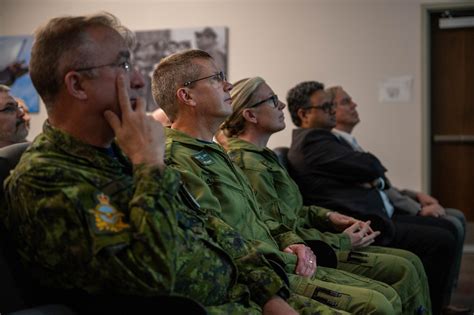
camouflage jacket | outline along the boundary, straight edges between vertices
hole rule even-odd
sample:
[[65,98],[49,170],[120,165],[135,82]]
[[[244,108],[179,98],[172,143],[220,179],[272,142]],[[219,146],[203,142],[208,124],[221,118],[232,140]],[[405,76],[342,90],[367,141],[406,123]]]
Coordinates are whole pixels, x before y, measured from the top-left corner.
[[269,257],[276,260],[284,266],[287,272],[293,272],[296,264],[296,256],[280,251],[289,245],[305,242],[288,227],[274,220],[265,220],[248,180],[240,169],[234,165],[224,150],[219,144],[200,141],[177,130],[167,128],[167,139],[166,156],[167,164],[179,170],[186,186],[196,198],[203,210],[221,217],[226,222],[235,228],[248,240],[253,240],[255,245]]
[[267,148],[260,148],[249,142],[236,138],[231,138],[228,142],[228,153],[232,161],[241,168],[247,177],[255,191],[255,194],[264,212],[275,220],[283,223],[290,227],[305,240],[321,240],[329,244],[336,250],[349,250],[351,247],[350,239],[347,235],[340,233],[336,234],[329,232],[322,233],[317,229],[326,230],[331,229],[327,221],[327,213],[331,210],[316,206],[303,206],[303,202],[301,194],[298,187],[286,170],[279,162],[277,157],[274,152]]
[[37,271],[35,275],[46,285],[61,288],[81,288],[94,293],[112,292],[146,296],[177,294],[193,298],[217,313],[260,312],[260,306],[281,290],[288,292],[283,280],[272,269],[268,262],[244,241],[237,232],[218,218],[204,215],[196,216],[197,206],[192,211],[186,205],[178,172],[167,166],[161,176],[156,167],[140,165],[134,168],[116,145],[112,146],[115,154],[82,143],[45,123],[42,134],[36,138],[6,182],[6,196],[10,210],[1,215],[9,232],[13,237],[22,258]]

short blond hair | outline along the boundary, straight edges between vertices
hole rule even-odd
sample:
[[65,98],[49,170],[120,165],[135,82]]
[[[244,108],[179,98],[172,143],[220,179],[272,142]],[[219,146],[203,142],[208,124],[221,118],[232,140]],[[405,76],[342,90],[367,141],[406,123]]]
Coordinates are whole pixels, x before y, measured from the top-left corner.
[[179,88],[183,86],[184,82],[195,80],[201,71],[201,66],[193,61],[197,59],[213,59],[208,53],[202,50],[195,49],[174,53],[161,60],[155,68],[152,75],[152,91],[153,97],[157,105],[162,108],[171,121],[175,121],[178,115],[178,110],[176,92]]

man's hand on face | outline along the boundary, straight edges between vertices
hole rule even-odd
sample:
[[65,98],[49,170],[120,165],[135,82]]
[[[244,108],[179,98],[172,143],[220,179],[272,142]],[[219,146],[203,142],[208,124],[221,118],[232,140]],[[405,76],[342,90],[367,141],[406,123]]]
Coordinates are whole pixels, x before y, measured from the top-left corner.
[[157,165],[162,172],[164,168],[165,136],[163,126],[151,117],[146,114],[146,107],[145,100],[140,97],[137,98],[135,106],[132,106],[129,97],[124,74],[117,77],[117,85],[118,99],[121,112],[121,117],[109,110],[104,112],[104,117],[114,131],[118,145],[128,157],[134,165],[140,164]]

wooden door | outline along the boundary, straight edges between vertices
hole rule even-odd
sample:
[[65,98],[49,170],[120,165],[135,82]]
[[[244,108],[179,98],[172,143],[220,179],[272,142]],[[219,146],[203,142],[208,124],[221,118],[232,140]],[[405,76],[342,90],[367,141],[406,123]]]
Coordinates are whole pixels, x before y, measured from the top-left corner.
[[[455,208],[462,210],[469,221],[474,221],[474,27],[465,27],[450,29],[440,29],[438,21],[442,13],[431,13],[431,84],[430,88],[431,106],[431,192],[440,202],[443,206]],[[474,16],[474,10],[450,11],[455,16]]]

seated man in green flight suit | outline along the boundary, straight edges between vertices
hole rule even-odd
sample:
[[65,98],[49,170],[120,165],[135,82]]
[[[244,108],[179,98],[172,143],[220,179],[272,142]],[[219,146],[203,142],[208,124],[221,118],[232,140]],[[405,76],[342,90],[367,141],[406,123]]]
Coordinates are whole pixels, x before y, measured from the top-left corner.
[[354,313],[402,314],[400,297],[392,287],[384,283],[343,271],[319,266],[316,270],[316,260],[314,254],[301,237],[297,235],[289,228],[277,222],[264,222],[260,207],[244,174],[234,165],[220,145],[212,141],[213,137],[220,125],[232,112],[230,92],[232,85],[227,81],[222,71],[218,68],[210,55],[201,50],[191,50],[171,55],[161,61],[153,72],[152,89],[155,101],[165,112],[172,123],[171,128],[166,129],[167,139],[166,162],[180,171],[185,185],[194,195],[204,211],[218,215],[229,224],[241,232],[244,237],[253,242],[266,256],[276,260],[283,265],[290,279],[290,287],[293,292],[306,295],[339,309]]
[[[279,162],[277,156],[266,146],[271,135],[285,128],[283,109],[287,106],[280,101],[268,84],[260,76],[238,80],[231,91],[233,111],[221,127],[226,138],[226,148],[231,160],[242,169],[252,186],[264,213],[272,219],[280,222],[290,227],[307,242],[315,239],[327,242],[338,254],[338,268],[347,271],[382,281],[389,279],[389,275],[395,273],[406,273],[406,282],[390,283],[398,292],[402,300],[403,314],[415,314],[423,309],[430,310],[429,288],[424,268],[419,258],[409,251],[375,246],[369,246],[373,238],[363,236],[372,232],[366,223],[330,210],[315,206],[303,206],[302,197],[298,187],[286,170]],[[336,229],[344,232],[336,234],[328,232]],[[401,270],[408,267],[408,271]],[[412,261],[411,265],[406,261]]]
[[165,139],[162,126],[146,114],[144,99],[139,96],[144,84],[143,78],[130,62],[130,48],[133,33],[121,25],[113,15],[103,13],[97,15],[54,18],[37,31],[30,66],[31,79],[46,105],[48,116],[42,131],[27,150],[5,184],[8,208],[3,207],[0,216],[22,259],[42,286],[60,289],[79,289],[98,296],[119,294],[122,298],[138,296],[152,298],[164,295],[180,295],[199,302],[209,314],[337,314],[341,313],[306,297],[291,294],[286,284],[286,277],[242,238],[235,230],[218,218],[205,214],[182,186],[179,173],[164,164]]

